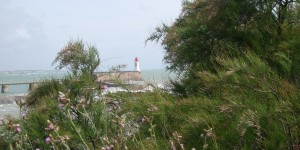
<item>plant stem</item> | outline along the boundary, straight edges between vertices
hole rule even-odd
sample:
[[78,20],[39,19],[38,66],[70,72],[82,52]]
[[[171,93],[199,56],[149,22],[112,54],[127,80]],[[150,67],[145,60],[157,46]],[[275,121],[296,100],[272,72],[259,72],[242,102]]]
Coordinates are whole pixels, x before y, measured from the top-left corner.
[[86,147],[88,150],[89,150],[89,147],[88,146],[82,137],[80,133],[77,129],[76,126],[72,120],[70,113],[69,109],[68,111],[67,109],[68,115],[68,116],[72,125],[80,138],[80,139]]

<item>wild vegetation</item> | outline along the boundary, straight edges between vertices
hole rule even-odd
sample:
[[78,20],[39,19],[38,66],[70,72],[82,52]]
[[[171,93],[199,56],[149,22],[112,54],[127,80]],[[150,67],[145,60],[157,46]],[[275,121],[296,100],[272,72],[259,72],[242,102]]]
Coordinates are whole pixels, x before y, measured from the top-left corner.
[[[184,72],[185,79],[194,80],[197,76],[198,71],[209,71],[213,73],[217,73],[217,68],[222,67],[218,62],[218,58],[243,58],[249,53],[254,54],[264,62],[281,77],[289,81],[293,84],[298,84],[299,76],[299,61],[298,56],[300,44],[299,23],[299,0],[246,0],[242,1],[234,0],[213,0],[209,1],[197,0],[191,1],[184,1],[182,12],[178,19],[170,26],[164,24],[160,27],[156,28],[156,31],[147,40],[161,40],[163,46],[165,50],[165,55],[164,59],[171,71]],[[191,89],[190,94],[199,90],[199,84],[195,85],[187,81],[184,87],[188,86],[192,88],[186,88],[187,92]]]
[[75,76],[81,74],[90,73],[88,74],[92,75],[95,69],[99,66],[100,62],[99,53],[96,47],[90,45],[86,46],[83,42],[82,40],[75,40],[77,41],[70,40],[68,44],[59,52],[57,56],[53,62],[53,64],[58,63],[57,69],[68,68]]
[[[172,25],[163,24],[147,39],[161,41],[165,49],[165,60],[170,70],[180,74],[178,80],[171,81],[172,92],[156,89],[152,92],[142,93],[121,92],[114,94],[102,95],[102,86],[94,82],[92,74],[98,54],[92,54],[92,59],[87,59],[89,51],[85,50],[79,57],[70,57],[61,51],[56,60],[62,66],[69,66],[73,74],[60,81],[54,80],[46,81],[28,95],[26,106],[26,112],[18,119],[7,117],[1,121],[0,131],[0,148],[6,149],[148,149],[257,149],[300,149],[300,105],[299,84],[300,70],[299,57],[300,53],[299,0],[247,0],[243,1],[235,0],[194,0],[192,1],[183,1],[183,7],[181,15]],[[71,47],[75,42],[71,42],[65,47]],[[74,48],[82,49],[83,45]]]

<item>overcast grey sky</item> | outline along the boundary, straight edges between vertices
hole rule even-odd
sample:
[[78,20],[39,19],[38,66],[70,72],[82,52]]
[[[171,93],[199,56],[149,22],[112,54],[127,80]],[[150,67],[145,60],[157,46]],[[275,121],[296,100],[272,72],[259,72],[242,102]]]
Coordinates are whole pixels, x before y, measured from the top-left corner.
[[89,44],[95,45],[99,50],[101,59],[105,60],[100,67],[101,70],[106,70],[110,67],[119,64],[128,64],[127,70],[132,70],[134,57],[139,57],[141,70],[165,68],[162,60],[164,53],[162,48],[159,44],[149,43],[145,46],[145,40],[155,28],[163,22],[170,24],[179,16],[181,8],[181,0],[82,0],[0,0],[0,71],[19,70],[47,70],[54,69],[52,63],[57,53],[68,42],[70,38],[76,39],[79,37]]

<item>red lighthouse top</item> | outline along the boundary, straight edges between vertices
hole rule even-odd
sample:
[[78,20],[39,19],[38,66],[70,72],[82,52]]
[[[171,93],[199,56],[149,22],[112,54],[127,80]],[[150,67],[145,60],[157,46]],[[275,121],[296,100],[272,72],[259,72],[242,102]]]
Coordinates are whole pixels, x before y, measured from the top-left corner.
[[134,62],[139,62],[139,60],[136,56]]

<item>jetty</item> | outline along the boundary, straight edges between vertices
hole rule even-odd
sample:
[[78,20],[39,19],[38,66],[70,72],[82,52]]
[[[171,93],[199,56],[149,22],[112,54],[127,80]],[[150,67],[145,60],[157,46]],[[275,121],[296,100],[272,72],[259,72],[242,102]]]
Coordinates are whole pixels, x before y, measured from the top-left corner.
[[105,82],[114,80],[118,79],[117,80],[125,82],[128,81],[142,81],[141,73],[138,71],[121,71],[119,72],[95,72],[94,75],[96,77],[96,81],[99,82]]
[[29,85],[29,91],[31,91],[35,89],[38,85],[39,82],[21,82],[19,83],[0,83],[1,87],[1,93],[7,93],[9,89],[9,85],[20,85],[25,84]]
[[136,81],[142,81],[141,72],[139,65],[139,59],[136,57],[134,60],[134,70],[132,71],[125,71],[107,72],[94,72],[94,75],[96,79],[96,82],[101,82],[99,83],[107,82],[111,81],[116,80],[123,82]]
[[[141,82],[143,81],[141,75],[142,74],[138,71],[122,71],[118,72],[94,72],[95,82],[103,84],[109,86],[107,87],[117,86],[117,84],[112,84],[116,81],[119,81],[125,85],[132,84],[136,84],[137,82]],[[8,93],[9,89],[9,86],[14,85],[29,85],[28,87],[28,91],[31,91],[38,87],[38,84],[42,82],[21,82],[17,83],[17,82],[15,83],[0,83],[1,89],[1,93]]]

